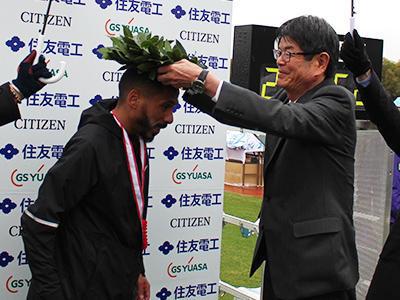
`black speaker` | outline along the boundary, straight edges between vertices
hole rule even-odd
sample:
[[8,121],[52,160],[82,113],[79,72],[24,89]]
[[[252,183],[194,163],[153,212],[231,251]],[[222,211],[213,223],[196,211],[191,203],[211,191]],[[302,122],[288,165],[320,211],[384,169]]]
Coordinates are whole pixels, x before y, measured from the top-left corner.
[[234,31],[233,55],[231,73],[231,82],[238,85],[256,92],[260,93],[259,81],[260,83],[260,66],[266,63],[271,64],[275,64],[272,51],[276,32],[276,27],[272,27],[257,25],[245,25],[241,26],[235,26]]

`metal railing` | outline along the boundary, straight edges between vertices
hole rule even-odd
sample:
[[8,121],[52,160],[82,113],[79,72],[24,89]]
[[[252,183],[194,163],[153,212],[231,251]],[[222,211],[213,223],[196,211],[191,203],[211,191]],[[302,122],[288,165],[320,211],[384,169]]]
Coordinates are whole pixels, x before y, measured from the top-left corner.
[[221,292],[229,294],[240,300],[259,300],[261,296],[254,296],[253,292],[238,288],[231,285],[225,282],[221,281],[219,281],[219,288]]
[[[219,289],[221,293],[226,293],[231,295],[235,297],[235,299],[246,300],[260,300],[260,295],[256,296],[254,292],[242,288],[238,288],[231,285],[230,284],[220,280],[219,283]],[[223,221],[225,225],[225,223],[232,224],[238,226],[242,229],[242,228],[246,229],[255,234],[258,234],[259,232],[258,222],[253,222],[243,219],[224,213],[223,214]]]

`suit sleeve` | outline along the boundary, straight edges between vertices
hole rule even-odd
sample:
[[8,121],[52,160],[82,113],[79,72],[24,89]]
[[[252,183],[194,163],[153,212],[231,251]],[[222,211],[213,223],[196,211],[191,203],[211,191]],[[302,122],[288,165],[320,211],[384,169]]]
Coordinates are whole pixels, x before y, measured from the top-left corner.
[[16,120],[20,118],[20,112],[17,104],[15,103],[14,98],[10,91],[9,87],[9,83],[6,83],[0,86],[0,126],[2,126],[8,123]]
[[400,113],[397,108],[384,89],[375,72],[373,72],[370,83],[367,87],[363,87],[357,84],[364,106],[372,122],[377,125],[378,129],[389,146],[396,154],[400,155]]
[[199,101],[205,101],[206,96],[199,96],[188,101],[202,110],[210,114],[221,122],[230,125],[266,132],[281,137],[302,139],[329,144],[338,144],[343,142],[343,136],[346,131],[350,120],[354,120],[354,100],[351,94],[343,88],[332,85],[322,87],[314,93],[313,98],[305,103],[299,103],[285,104],[279,99],[272,98],[267,100],[255,93],[246,89],[224,82],[221,91],[218,101],[215,105],[209,102],[199,105]]
[[60,300],[64,299],[55,259],[55,250],[57,231],[58,226],[63,223],[63,216],[70,210],[75,207],[97,182],[97,176],[94,151],[92,146],[83,138],[78,136],[71,139],[64,149],[64,154],[60,159],[48,172],[39,190],[38,197],[35,203],[29,207],[22,216],[21,221],[23,228],[23,240],[27,257],[31,271],[36,293],[40,295],[40,299],[44,299]]

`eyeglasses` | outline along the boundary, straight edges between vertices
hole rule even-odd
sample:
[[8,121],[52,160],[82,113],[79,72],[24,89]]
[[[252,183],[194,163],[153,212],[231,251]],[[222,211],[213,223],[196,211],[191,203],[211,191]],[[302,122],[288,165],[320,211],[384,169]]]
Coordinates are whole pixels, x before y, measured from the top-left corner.
[[277,59],[282,56],[282,58],[285,62],[289,62],[291,58],[292,57],[298,55],[314,55],[318,53],[312,52],[291,52],[287,50],[283,51],[280,49],[273,49],[273,55],[276,61]]

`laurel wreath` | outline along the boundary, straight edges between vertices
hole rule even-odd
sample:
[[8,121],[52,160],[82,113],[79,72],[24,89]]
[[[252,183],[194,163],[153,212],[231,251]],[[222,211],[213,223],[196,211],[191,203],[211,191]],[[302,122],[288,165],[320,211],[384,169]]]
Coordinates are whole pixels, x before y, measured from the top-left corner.
[[177,40],[174,41],[165,39],[157,35],[152,35],[151,32],[141,32],[134,35],[129,29],[128,26],[123,26],[123,35],[116,37],[110,37],[113,45],[110,47],[105,47],[98,50],[106,60],[113,60],[123,65],[119,70],[123,70],[129,68],[135,68],[139,74],[148,74],[148,76],[151,80],[155,80],[157,76],[157,69],[161,66],[171,64],[182,59],[186,59],[198,65],[203,68],[206,68],[195,55],[188,55],[181,43]]

